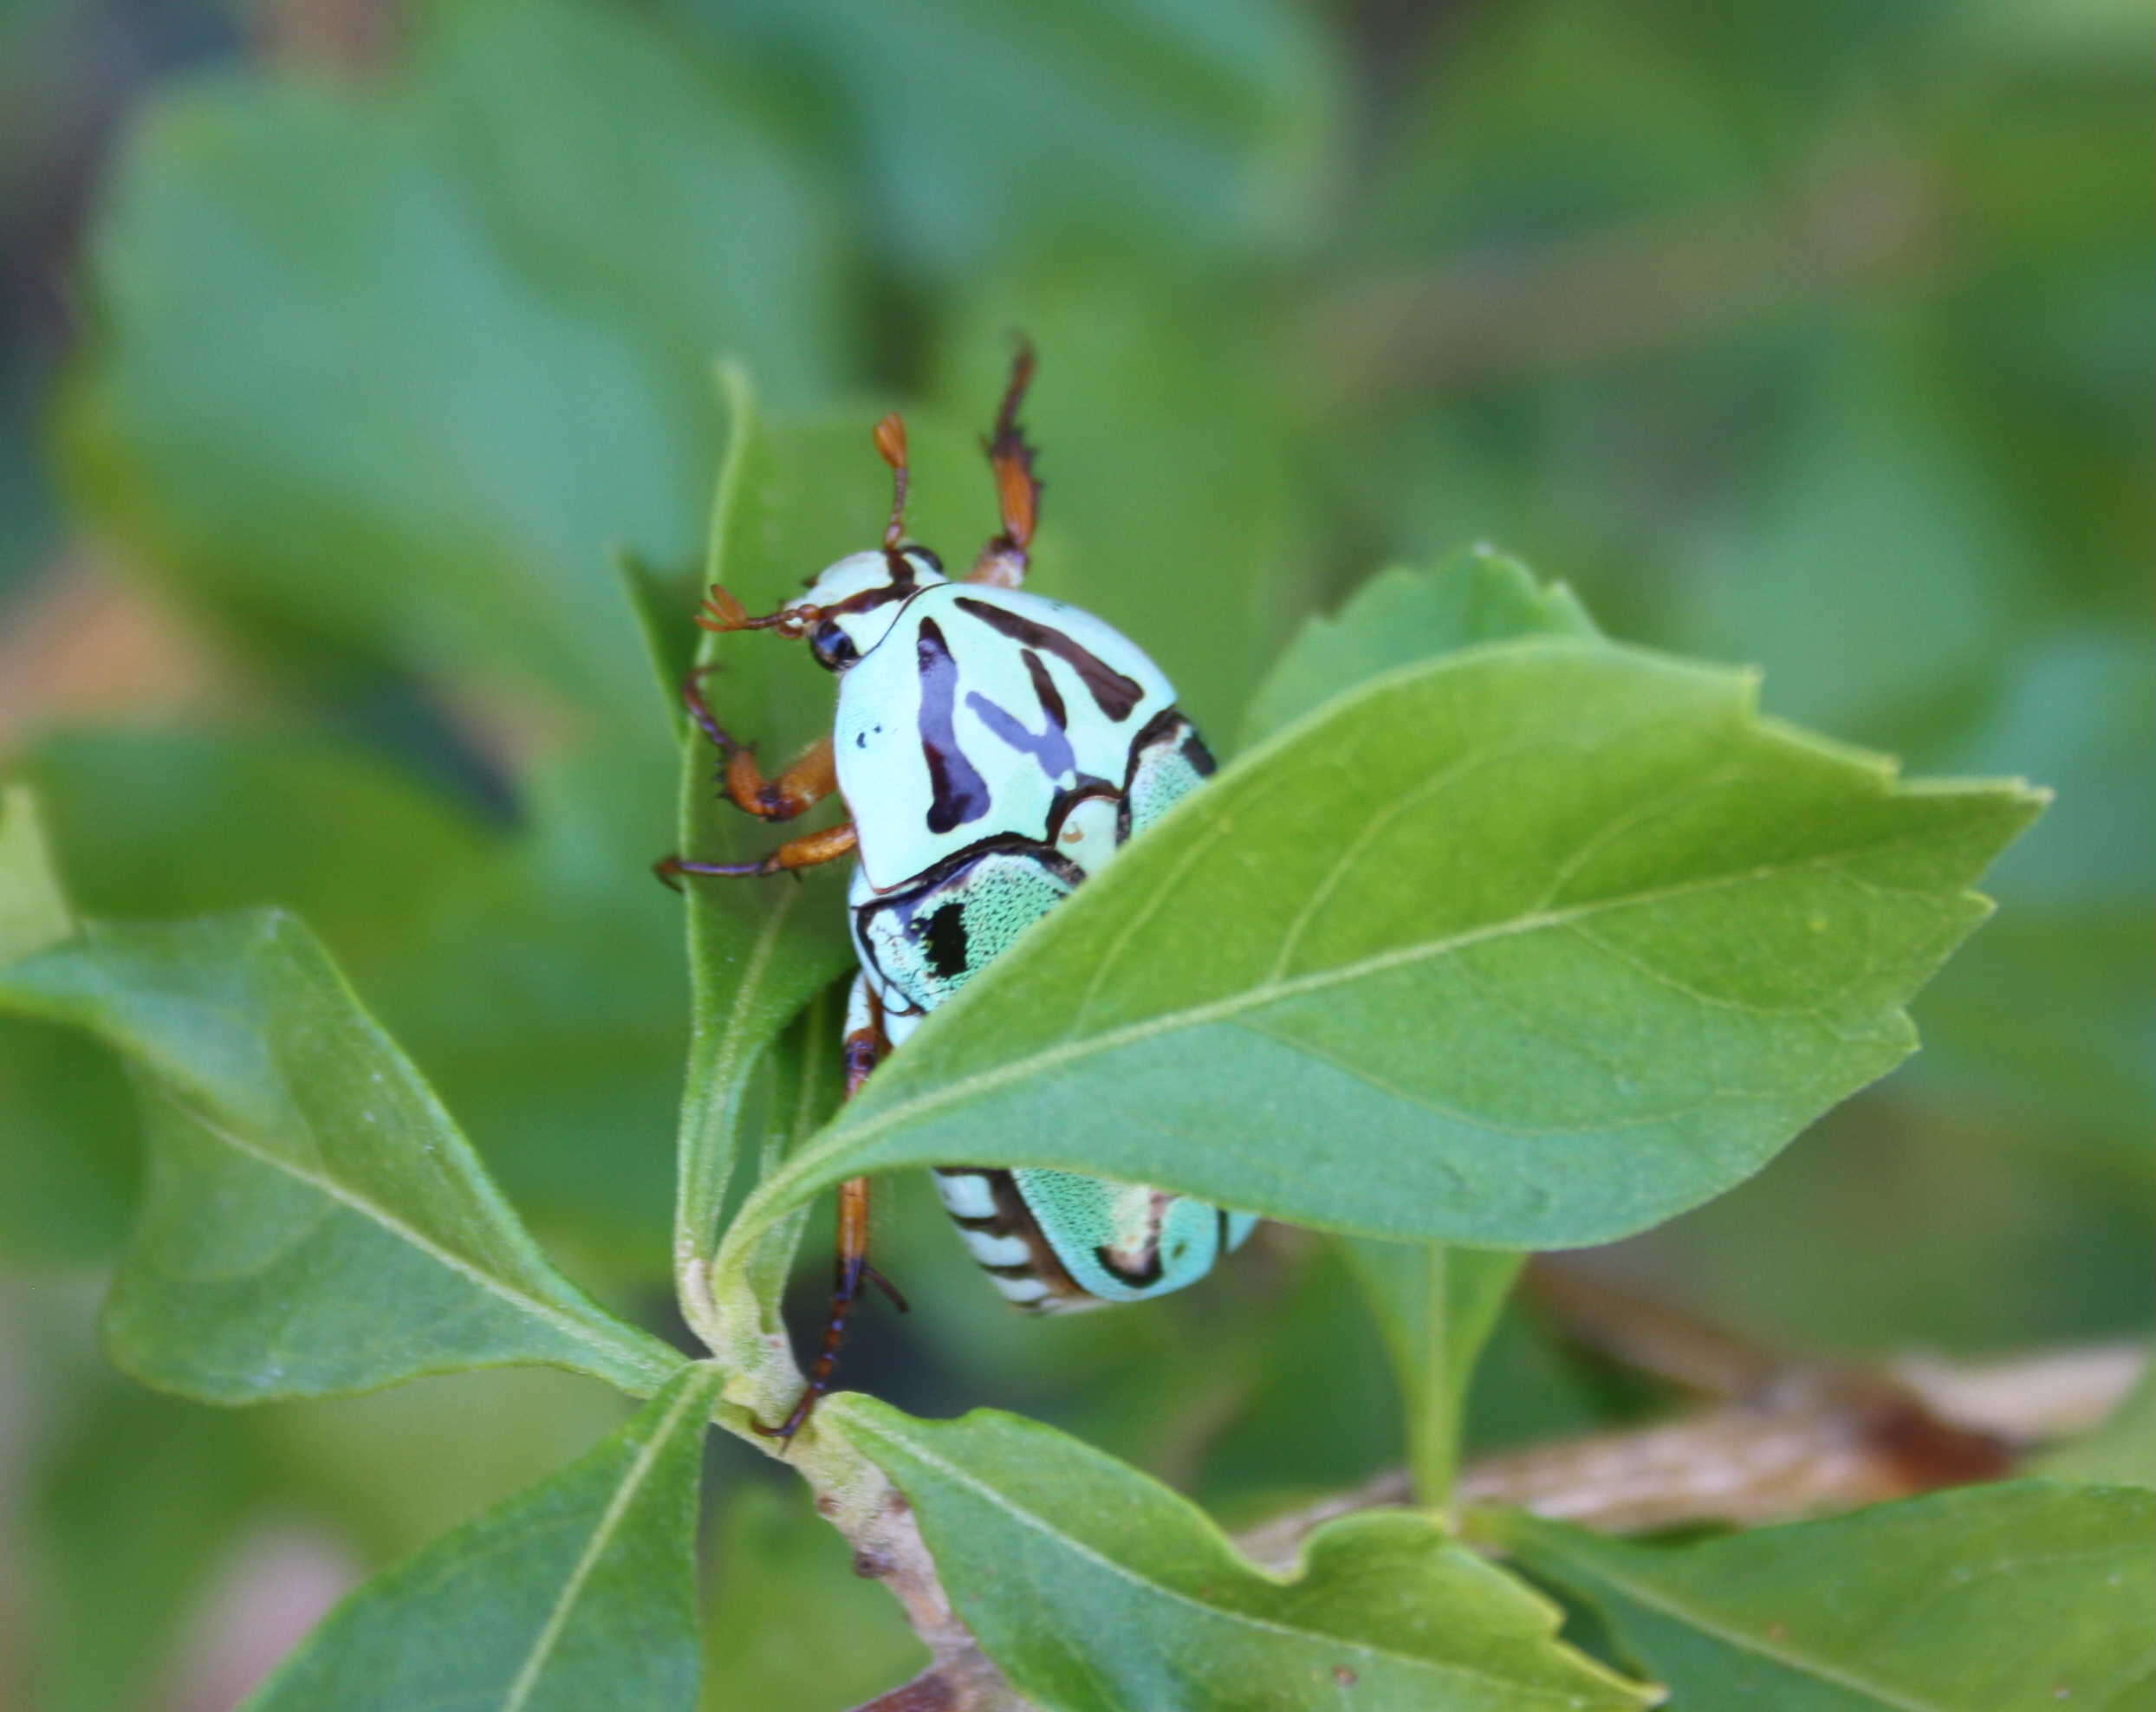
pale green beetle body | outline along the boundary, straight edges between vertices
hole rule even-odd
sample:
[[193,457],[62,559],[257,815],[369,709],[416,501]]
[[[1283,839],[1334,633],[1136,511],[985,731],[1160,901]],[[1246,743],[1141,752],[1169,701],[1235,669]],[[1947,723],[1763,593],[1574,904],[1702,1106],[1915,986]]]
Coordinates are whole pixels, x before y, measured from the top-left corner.
[[[1212,761],[1160,670],[1128,639],[1091,613],[1019,589],[946,580],[932,554],[913,547],[842,559],[817,578],[800,604],[824,617],[809,635],[819,658],[842,675],[833,737],[837,777],[860,840],[848,905],[860,963],[847,1034],[878,1025],[895,1047],[936,1008],[1212,769]],[[975,1257],[1010,1300],[1042,1311],[1146,1299],[1192,1283],[1247,1236],[1256,1219],[1166,1192],[1060,1171],[949,1168],[937,1172],[939,1192]]]

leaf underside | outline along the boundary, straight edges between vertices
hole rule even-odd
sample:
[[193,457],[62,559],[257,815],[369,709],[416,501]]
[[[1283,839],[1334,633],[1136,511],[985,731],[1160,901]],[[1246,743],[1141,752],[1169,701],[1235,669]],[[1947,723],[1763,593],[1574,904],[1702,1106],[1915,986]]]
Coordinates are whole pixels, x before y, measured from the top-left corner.
[[953,1160],[1065,1166],[1168,1187],[1302,1223],[1388,1237],[1545,1248],[1611,1240],[1695,1205],[1751,1173],[1819,1112],[1897,1063],[1914,1042],[1902,1005],[1986,911],[1966,889],[2041,803],[2011,785],[1900,787],[1880,761],[1822,745],[1756,716],[1750,678],[1594,642],[1539,640],[1492,645],[1400,670],[1300,723],[1187,801],[933,1017],[828,1129],[766,1188],[761,1218],[851,1174]]

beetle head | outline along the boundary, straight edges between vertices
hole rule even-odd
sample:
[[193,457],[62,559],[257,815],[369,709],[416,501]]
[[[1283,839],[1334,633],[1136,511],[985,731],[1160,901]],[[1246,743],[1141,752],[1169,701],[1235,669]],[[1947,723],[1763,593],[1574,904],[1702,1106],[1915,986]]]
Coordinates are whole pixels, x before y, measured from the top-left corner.
[[810,580],[806,595],[769,615],[752,618],[731,594],[715,585],[695,621],[711,632],[771,628],[788,637],[806,637],[819,664],[834,671],[843,671],[886,638],[904,601],[923,588],[945,580],[940,559],[925,547],[904,544],[904,514],[908,478],[906,438],[902,420],[893,413],[879,421],[873,434],[874,447],[893,472],[893,502],[880,549],[852,554],[833,563]]
[[813,580],[803,600],[789,609],[802,614],[802,628],[818,662],[834,671],[842,671],[883,640],[891,629],[905,600],[920,589],[945,580],[938,557],[925,547],[909,546],[849,554],[828,567]]

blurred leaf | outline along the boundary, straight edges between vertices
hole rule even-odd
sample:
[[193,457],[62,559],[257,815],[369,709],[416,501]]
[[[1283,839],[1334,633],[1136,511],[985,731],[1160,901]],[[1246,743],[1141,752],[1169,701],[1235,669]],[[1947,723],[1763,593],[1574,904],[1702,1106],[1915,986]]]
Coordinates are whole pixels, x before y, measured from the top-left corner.
[[1387,671],[1482,642],[1537,634],[1591,637],[1598,633],[1591,618],[1564,584],[1539,585],[1527,567],[1485,546],[1476,546],[1427,572],[1395,567],[1369,578],[1335,614],[1310,617],[1272,666],[1245,712],[1237,749],[1248,749],[1324,703]]
[[1700,29],[1679,38],[1646,8],[1589,10],[1543,3],[1477,15],[1471,29],[1435,31],[1419,76],[1399,102],[1399,121],[1372,172],[1373,185],[1351,209],[1355,250],[1392,262],[1453,256],[1479,241],[1498,255],[1525,239],[1543,238],[1678,207],[1698,221],[1701,204],[1744,190],[1759,170],[1754,135],[1753,91],[1734,92],[1715,76]]
[[0,964],[26,957],[73,937],[77,929],[53,867],[38,802],[29,788],[11,785],[0,792]]
[[2127,1488],[2081,1487],[2034,1481],[1943,1492],[1844,1515],[1679,1546],[1640,1546],[1613,1540],[1518,1513],[1492,1521],[1490,1529],[1529,1568],[1572,1587],[1601,1611],[1628,1650],[1671,1687],[1673,1705],[1770,1705],[1791,1712],[1850,1712],[1858,1707],[2011,1712],[2071,1703],[2120,1709],[2143,1704],[2153,1684],[2146,1613],[2156,1605],[2156,1495]]
[[765,1484],[744,1485],[731,1499],[719,1528],[717,1583],[705,1624],[704,1705],[712,1712],[768,1707],[790,1712],[841,1712],[910,1678],[929,1664],[929,1656],[886,1589],[857,1573],[845,1540],[813,1514],[804,1497],[783,1497]]
[[1068,1712],[1146,1706],[1333,1707],[1354,1693],[1376,1705],[1512,1711],[1546,1702],[1584,1709],[1651,1704],[1653,1694],[1603,1672],[1556,1641],[1555,1609],[1416,1514],[1373,1514],[1340,1520],[1310,1536],[1301,1573],[1285,1581],[1249,1566],[1196,1507],[1126,1466],[1041,1424],[985,1410],[942,1423],[916,1421],[872,1400],[848,1394],[826,1404],[824,1417],[888,1472],[919,1515],[924,1537],[960,1616],[1020,1691]]
[[56,850],[83,913],[99,919],[172,918],[273,904],[298,913],[349,965],[376,969],[421,937],[425,910],[438,894],[470,877],[499,846],[472,816],[355,747],[316,737],[246,732],[106,730],[63,730],[45,737],[24,757],[22,770],[48,807]]
[[458,1116],[521,1210],[589,1249],[612,1275],[641,1282],[665,1275],[672,1165],[668,1139],[679,1097],[687,1003],[674,900],[651,875],[651,862],[668,848],[672,754],[662,742],[588,744],[532,768],[519,790],[530,830],[497,860],[425,902],[409,925],[409,954],[367,976],[361,989]]
[[1097,242],[1104,232],[1125,252],[1244,250],[1288,236],[1315,191],[1327,134],[1333,56],[1328,37],[1300,10],[1276,0],[1178,0],[1043,11],[965,0],[923,10],[851,0],[816,8],[773,9],[732,0],[692,0],[681,9],[711,22],[730,56],[755,52],[812,100],[826,132],[844,149],[859,190],[858,218],[907,271],[935,282],[963,281],[1076,237]]
[[0,1019],[0,1260],[34,1266],[65,1266],[108,1260],[124,1235],[139,1171],[135,1108],[120,1067],[107,1049],[73,1030],[11,1018]]
[[[108,1054],[71,1032],[10,1017],[0,1022],[0,1255],[36,1265],[100,1259],[119,1238],[134,1175],[132,1109]],[[0,965],[22,958],[73,937],[77,928],[50,861],[37,797],[24,786],[0,789]]]
[[692,554],[715,442],[705,366],[718,349],[753,350],[768,387],[791,400],[817,396],[830,386],[841,256],[832,206],[752,75],[697,60],[675,34],[633,11],[569,0],[427,9],[408,72],[359,90],[265,76],[203,84],[155,107],[123,159],[92,256],[102,330],[68,418],[76,492],[168,574],[175,591],[285,647],[267,663],[304,682],[310,640],[357,648],[441,677],[536,679],[607,721],[646,713],[635,644],[607,570],[607,545],[627,541],[669,562]]
[[205,1400],[237,1403],[377,1385],[425,1372],[526,1362],[562,1365],[647,1392],[679,1365],[672,1351],[602,1312],[559,1277],[515,1219],[432,1092],[354,999],[315,940],[289,918],[270,912],[175,925],[98,928],[90,938],[14,966],[0,978],[0,1005],[91,1029],[128,1054],[139,1070],[153,1154],[146,1205],[107,1307],[105,1333],[114,1358],[145,1382]]
[[577,1375],[548,1367],[490,1369],[427,1376],[375,1391],[280,1401],[247,1410],[244,1417],[262,1460],[275,1470],[280,1508],[298,1508],[333,1527],[367,1572],[408,1556],[447,1530],[554,1474],[627,1418],[635,1406],[630,1398]]
[[1692,1206],[1751,1173],[1817,1113],[1893,1065],[1913,1044],[1899,1007],[1985,911],[1964,889],[2039,807],[2015,787],[1898,786],[1886,765],[1757,720],[1746,679],[1601,645],[1539,641],[1493,645],[1385,678],[1254,754],[1187,801],[935,1015],[823,1134],[763,1187],[727,1239],[737,1254],[763,1221],[847,1176],[951,1158],[1061,1167],[1150,1183],[1299,1222],[1380,1236],[1538,1248],[1603,1241]]
[[40,1712],[107,1712],[150,1704],[159,1662],[173,1645],[183,1620],[243,1519],[266,1498],[271,1481],[255,1440],[224,1413],[142,1391],[107,1372],[83,1395],[70,1399],[33,1475],[35,1498],[24,1520],[37,1590],[36,1707]]
[[2156,671],[2139,639],[2088,626],[2037,635],[2016,646],[1987,713],[1944,749],[1943,763],[1960,772],[2009,766],[2043,778],[2058,791],[2056,809],[2003,864],[1993,880],[2004,907],[1998,937],[1987,935],[1927,1000],[1925,1079],[1969,1090],[1987,1104],[2010,1099],[2042,1136],[2068,1119],[2146,1162],[2156,1107],[2156,979],[2142,942],[2147,883],[2136,853],[2156,840]]
[[1593,1367],[1515,1292],[1502,1303],[1474,1364],[1461,1423],[1462,1449],[1469,1456],[1491,1454],[1561,1437],[1595,1431],[1617,1424],[1627,1399],[1605,1381],[1603,1371]]
[[1349,1235],[1340,1239],[1343,1254],[1362,1285],[1384,1335],[1407,1410],[1409,1468],[1419,1502],[1430,1507],[1444,1507],[1458,1468],[1464,1397],[1482,1351],[1525,1256],[1516,1251],[1467,1248],[1442,1243],[1393,1243]]
[[2078,1438],[2059,1446],[2036,1459],[2032,1472],[2061,1479],[2156,1487],[2156,1351],[2153,1351],[2136,1385],[2099,1427]]
[[256,1712],[288,1709],[395,1709],[483,1704],[516,1712],[615,1706],[686,1712],[696,1704],[698,1669],[694,1553],[699,1461],[718,1377],[708,1366],[691,1365],[676,1373],[631,1421],[561,1474],[438,1540],[404,1565],[377,1576],[345,1600],[246,1705]]
[[1734,489],[1721,522],[1700,532],[1690,557],[1692,585],[1675,631],[1677,645],[1712,658],[1756,659],[1766,667],[1776,710],[1841,736],[1902,734],[1935,714],[1938,704],[1992,671],[2033,586],[2032,554],[1984,469],[1938,405],[1927,359],[1899,322],[1886,321],[1849,341],[1795,407],[1783,444],[1762,460],[1754,482]]
[[[1222,1264],[1197,1289],[1179,1292],[1158,1311],[1173,1314],[1180,1360],[1118,1374],[1125,1406],[1145,1423],[1138,1466],[1193,1497],[1226,1527],[1262,1522],[1294,1506],[1335,1495],[1400,1462],[1406,1442],[1402,1400],[1380,1330],[1335,1245],[1276,1229]],[[1090,1405],[1062,1424],[1102,1449],[1118,1449],[1100,1433],[1104,1410]],[[1302,1252],[1286,1277],[1269,1275],[1281,1263],[1268,1248]]]

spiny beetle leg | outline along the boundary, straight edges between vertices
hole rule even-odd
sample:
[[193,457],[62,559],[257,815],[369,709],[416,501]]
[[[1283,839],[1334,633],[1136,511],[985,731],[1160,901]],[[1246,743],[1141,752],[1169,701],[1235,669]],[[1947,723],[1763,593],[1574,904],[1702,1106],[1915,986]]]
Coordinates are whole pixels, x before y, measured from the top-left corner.
[[[864,1280],[877,1284],[901,1313],[909,1310],[906,1297],[867,1261],[869,1196],[868,1178],[854,1178],[840,1186],[834,1294],[820,1351],[808,1385],[785,1421],[776,1429],[751,1421],[757,1433],[780,1440],[782,1452],[810,1417],[830,1382],[846,1333],[847,1320]],[[856,976],[848,1008],[848,1028],[843,1044],[847,1099],[852,1099],[891,1047],[884,1029],[881,1006],[863,976]]]
[[1016,417],[1032,376],[1035,357],[1031,344],[1022,337],[1014,357],[1011,374],[990,435],[984,443],[996,484],[1002,530],[984,547],[965,580],[1003,587],[1017,587],[1023,583],[1029,562],[1030,543],[1036,527],[1042,485],[1032,471],[1036,451],[1026,439]]
[[857,1177],[842,1183],[839,1190],[839,1244],[834,1268],[834,1289],[818,1356],[811,1370],[806,1389],[782,1425],[771,1429],[752,1420],[750,1424],[758,1434],[778,1440],[783,1452],[809,1419],[821,1398],[828,1392],[847,1333],[847,1323],[865,1280],[873,1279],[889,1291],[891,1287],[867,1262],[870,1179]]
[[784,821],[802,814],[836,789],[836,770],[832,742],[828,736],[814,743],[775,779],[766,779],[756,757],[754,745],[736,738],[718,722],[703,695],[699,681],[710,667],[694,671],[684,683],[683,699],[693,721],[723,755],[721,781],[729,799],[744,811],[770,821]]

